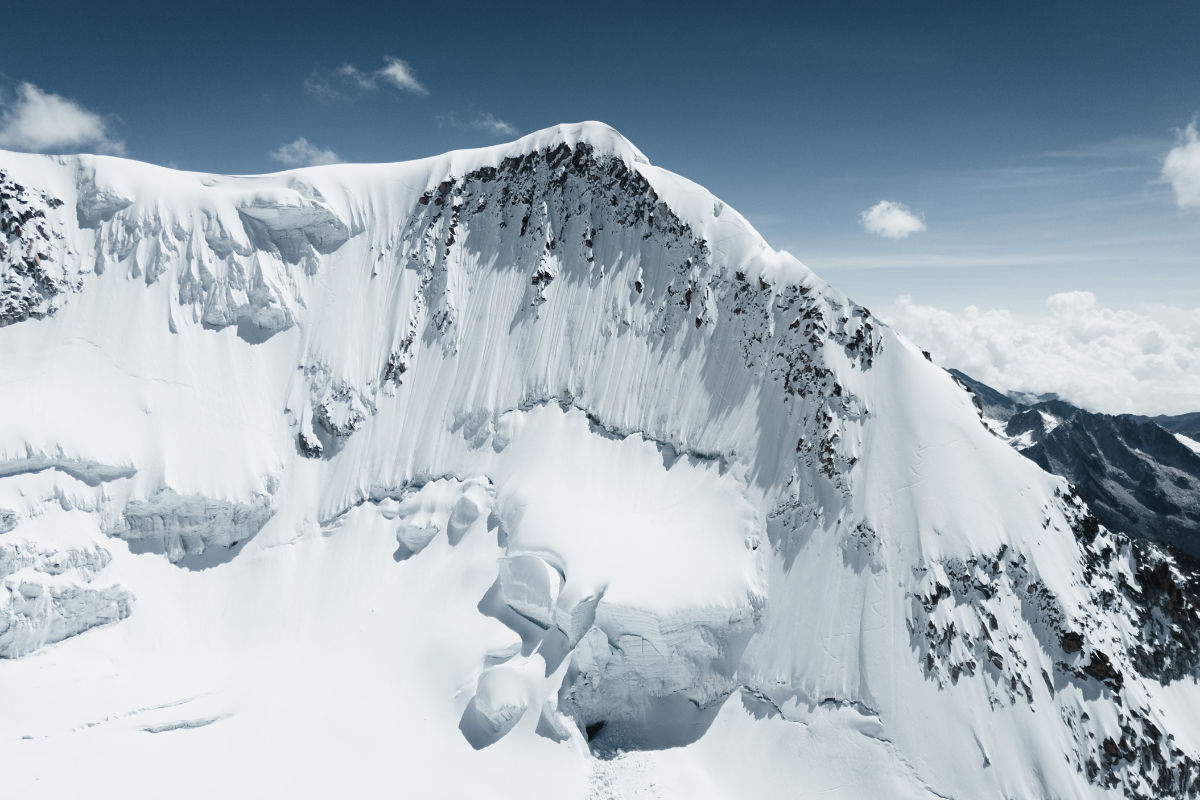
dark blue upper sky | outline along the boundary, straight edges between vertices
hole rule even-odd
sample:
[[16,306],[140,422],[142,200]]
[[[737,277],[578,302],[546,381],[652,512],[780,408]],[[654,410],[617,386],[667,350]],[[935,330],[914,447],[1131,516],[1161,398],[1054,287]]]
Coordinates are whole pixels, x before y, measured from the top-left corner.
[[[1155,302],[1200,306],[1200,214],[1177,206],[1170,185],[1160,180],[1163,159],[1200,107],[1200,3],[1057,2],[1053,3],[872,3],[760,8],[750,5],[384,3],[20,3],[5,8],[0,64],[6,101],[11,104],[25,81],[101,114],[130,157],[204,171],[263,172],[283,166],[268,154],[299,137],[350,162],[400,160],[508,139],[500,121],[521,134],[559,122],[598,119],[617,127],[655,162],[700,182],[747,215],[767,237],[870,305],[885,306],[903,292],[922,302],[1034,307],[1052,292],[1087,288],[1112,305]],[[859,213],[884,198],[923,213],[927,230],[900,240],[870,236],[859,223]],[[404,60],[427,93],[405,92],[374,77],[388,56]],[[376,88],[355,90],[344,64]]]

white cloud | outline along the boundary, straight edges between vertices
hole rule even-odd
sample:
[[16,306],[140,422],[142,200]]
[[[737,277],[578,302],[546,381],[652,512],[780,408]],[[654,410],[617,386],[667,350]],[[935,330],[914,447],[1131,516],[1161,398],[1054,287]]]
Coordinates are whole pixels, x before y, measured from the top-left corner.
[[402,90],[421,95],[427,95],[428,91],[417,79],[410,66],[405,61],[388,55],[385,59],[385,66],[377,72],[380,77]]
[[[309,75],[304,82],[304,89],[310,96],[319,101],[328,103],[344,99],[348,99],[349,95],[342,86],[343,80],[340,70],[330,73],[325,73],[318,70]],[[348,87],[353,88],[352,81]],[[356,92],[362,92],[359,88]]]
[[367,93],[378,90],[378,84],[374,75],[363,72],[351,64],[346,64],[332,71],[316,70],[305,79],[304,85],[306,92],[319,101],[328,103],[353,100]]
[[330,149],[321,148],[310,142],[304,137],[300,137],[292,142],[281,146],[269,154],[271,158],[287,166],[307,166],[339,163],[341,160],[335,152]]
[[24,151],[44,152],[88,148],[101,153],[124,154],[124,143],[111,138],[105,122],[101,116],[84,108],[70,99],[43,90],[26,81],[18,86],[15,97],[0,97],[3,108],[0,112],[0,147]]
[[345,64],[336,70],[335,74],[346,80],[351,84],[362,90],[372,90],[377,88],[373,77],[364,73],[354,66],[350,64]]
[[905,238],[914,233],[927,230],[921,216],[902,204],[887,200],[883,200],[860,213],[859,218],[860,223],[867,232],[889,238],[896,239]]
[[1091,292],[1067,292],[1048,297],[1046,313],[1034,319],[1019,318],[1005,310],[981,310],[971,305],[959,313],[913,303],[910,297],[901,297],[892,321],[895,327],[932,355],[937,364],[957,368],[997,389],[1055,393],[1080,406],[1108,413],[1168,414],[1200,411],[1200,310],[1158,306],[1140,312],[1101,307]]
[[1200,137],[1197,132],[1196,122],[1194,121],[1181,133],[1179,144],[1168,152],[1163,164],[1162,173],[1163,178],[1172,185],[1179,207],[1200,207]]
[[509,123],[499,119],[490,113],[481,113],[471,120],[467,126],[481,129],[489,132],[495,135],[514,136],[518,133],[517,129]]
[[391,56],[384,56],[384,66],[372,72],[366,72],[348,63],[332,71],[316,70],[304,81],[305,90],[315,98],[324,102],[351,100],[379,89],[381,81],[403,91],[421,95],[429,95],[428,90],[417,79],[410,65],[404,60]]
[[485,112],[479,113],[469,118],[460,117],[455,111],[435,117],[439,124],[463,130],[470,129],[482,130],[497,136],[517,136],[519,132],[517,128],[509,123],[497,118],[493,114]]

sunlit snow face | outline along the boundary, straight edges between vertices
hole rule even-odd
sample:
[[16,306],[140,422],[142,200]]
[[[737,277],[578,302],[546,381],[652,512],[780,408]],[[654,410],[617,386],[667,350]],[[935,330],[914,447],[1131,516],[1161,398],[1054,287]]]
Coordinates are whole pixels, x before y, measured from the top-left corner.
[[623,439],[590,429],[582,413],[545,408],[506,416],[500,427],[512,441],[501,455],[497,476],[500,516],[508,536],[508,551],[547,554],[565,574],[567,591],[578,598],[603,591],[607,602],[667,613],[683,608],[744,603],[747,596],[760,590],[756,553],[758,519],[737,481],[715,463],[661,453],[655,445],[635,435]]

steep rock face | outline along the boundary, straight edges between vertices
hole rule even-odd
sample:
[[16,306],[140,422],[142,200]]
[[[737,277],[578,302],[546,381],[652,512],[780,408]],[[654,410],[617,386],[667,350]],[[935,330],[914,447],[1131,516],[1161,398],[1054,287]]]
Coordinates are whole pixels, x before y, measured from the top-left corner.
[[[971,392],[986,424],[1009,440],[1016,449],[1044,468],[1071,481],[1070,502],[1078,508],[1086,501],[1090,511],[1077,516],[1073,529],[1084,547],[1090,569],[1106,569],[1115,588],[1102,594],[1098,601],[1110,608],[1119,595],[1126,603],[1119,611],[1130,616],[1138,633],[1128,649],[1134,666],[1142,675],[1164,682],[1200,677],[1196,638],[1200,625],[1200,564],[1193,555],[1199,531],[1189,528],[1187,509],[1200,501],[1200,485],[1194,473],[1200,463],[1193,452],[1148,416],[1094,414],[1054,398],[1037,399],[1033,405],[1025,405],[1020,397],[1007,395],[952,369],[954,378]],[[1077,653],[1083,644],[1077,633],[1067,633],[1062,646]],[[1168,496],[1178,497],[1182,505],[1163,500]],[[1187,415],[1164,420],[1188,420]]]
[[[126,698],[141,684],[176,698],[212,692],[267,699],[242,705],[225,735],[280,743],[263,764],[291,763],[312,718],[284,692],[299,685],[329,715],[371,719],[367,736],[342,726],[350,772],[384,781],[379,765],[401,751],[413,794],[490,795],[534,768],[568,796],[586,794],[577,776],[650,773],[661,786],[695,773],[732,795],[770,771],[783,777],[766,796],[824,784],[846,796],[1177,796],[1196,791],[1198,741],[1168,701],[1188,694],[1190,610],[1170,598],[1184,575],[1171,561],[1138,560],[1056,480],[984,430],[968,397],[904,340],[788,256],[769,249],[742,217],[699,187],[656,167],[610,128],[587,124],[549,129],[508,145],[405,164],[316,168],[256,178],[187,175],[111,159],[4,156],[23,185],[66,201],[45,217],[65,238],[47,252],[83,283],[50,317],[4,328],[14,379],[51,414],[0,397],[0,414],[19,423],[0,433],[0,457],[67,452],[70,463],[129,465],[88,483],[53,463],[0,477],[0,506],[68,506],[112,538],[113,570],[141,599],[125,630],[123,670],[105,687]],[[37,674],[17,660],[1,686],[73,682],[72,657],[96,652],[84,635],[57,649],[49,669]],[[306,764],[297,777],[299,794],[320,792],[321,774]],[[168,767],[197,752],[176,745],[154,759]],[[204,776],[195,791],[228,791],[220,775]]]
[[0,326],[51,314],[61,302],[59,296],[79,287],[52,255],[62,235],[47,219],[46,212],[64,205],[59,199],[32,191],[9,177],[6,172],[0,170],[0,297]]

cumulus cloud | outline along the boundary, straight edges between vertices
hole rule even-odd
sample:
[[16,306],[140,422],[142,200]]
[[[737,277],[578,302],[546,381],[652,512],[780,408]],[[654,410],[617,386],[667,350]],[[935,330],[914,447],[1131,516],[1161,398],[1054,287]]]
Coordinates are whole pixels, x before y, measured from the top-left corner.
[[514,126],[507,122],[497,118],[493,114],[485,112],[464,118],[454,112],[436,117],[438,124],[464,130],[469,129],[483,130],[496,136],[516,136],[519,132]]
[[322,148],[310,142],[304,137],[300,137],[291,142],[281,146],[269,154],[272,159],[288,166],[307,166],[340,163],[341,160],[335,152],[330,149]]
[[938,364],[957,368],[998,389],[1038,393],[1053,392],[1082,407],[1109,413],[1173,414],[1200,411],[1200,310],[1158,306],[1141,312],[1102,307],[1091,292],[1076,291],[1049,296],[1045,312],[1033,319],[1020,318],[1006,310],[982,310],[971,305],[959,313],[917,304],[908,297],[901,297],[892,324],[919,346],[929,351]]
[[384,66],[372,72],[364,71],[352,64],[345,64],[332,71],[316,70],[306,78],[304,86],[307,92],[316,99],[326,102],[354,99],[364,94],[377,91],[382,83],[404,91],[420,95],[429,95],[427,88],[420,83],[410,65],[403,60],[392,56],[384,56]]
[[84,108],[72,100],[43,90],[31,83],[26,82],[19,85],[14,96],[0,96],[0,147],[17,150],[38,152],[72,150],[86,148],[103,153],[124,154],[124,143],[111,137],[104,119],[99,115]]
[[893,201],[883,200],[859,214],[859,222],[867,232],[887,238],[898,239],[905,238],[912,234],[926,230],[922,217],[904,205]]
[[428,91],[417,79],[410,66],[405,61],[388,55],[385,59],[385,66],[378,71],[379,77],[402,90],[421,95],[427,95]]
[[1195,120],[1180,135],[1179,144],[1168,152],[1163,164],[1162,173],[1163,178],[1172,185],[1179,207],[1200,207],[1200,143]]

